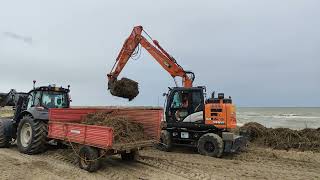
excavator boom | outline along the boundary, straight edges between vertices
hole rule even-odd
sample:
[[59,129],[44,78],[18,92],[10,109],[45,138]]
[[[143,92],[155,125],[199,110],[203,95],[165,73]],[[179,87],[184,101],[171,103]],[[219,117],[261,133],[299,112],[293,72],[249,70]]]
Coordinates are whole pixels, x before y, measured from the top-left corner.
[[177,63],[175,59],[171,56],[159,45],[158,41],[154,40],[153,39],[151,44],[142,34],[144,31],[142,26],[135,26],[130,36],[126,40],[121,50],[111,71],[108,76],[109,83],[115,81],[121,72],[131,56],[133,55],[135,51],[140,45],[149,52],[149,53],[168,73],[174,78],[178,76],[182,78],[182,86],[187,88],[191,87],[194,79],[194,73],[186,71]]

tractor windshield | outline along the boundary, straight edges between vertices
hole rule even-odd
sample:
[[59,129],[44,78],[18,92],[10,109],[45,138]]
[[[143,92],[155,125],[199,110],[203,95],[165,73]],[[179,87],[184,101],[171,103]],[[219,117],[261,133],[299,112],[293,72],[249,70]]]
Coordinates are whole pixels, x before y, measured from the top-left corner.
[[47,108],[67,108],[69,103],[68,102],[68,97],[67,93],[61,92],[48,91],[44,91],[42,97],[42,105]]

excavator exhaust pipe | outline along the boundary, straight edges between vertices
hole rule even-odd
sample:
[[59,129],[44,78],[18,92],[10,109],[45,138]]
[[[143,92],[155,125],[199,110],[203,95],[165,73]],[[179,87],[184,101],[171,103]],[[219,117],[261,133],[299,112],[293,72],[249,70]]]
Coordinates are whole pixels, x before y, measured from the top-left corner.
[[134,99],[139,93],[138,82],[135,81],[128,78],[123,78],[120,80],[114,79],[110,80],[110,78],[108,84],[108,89],[109,89],[111,94],[114,96],[125,98],[129,100],[130,101]]

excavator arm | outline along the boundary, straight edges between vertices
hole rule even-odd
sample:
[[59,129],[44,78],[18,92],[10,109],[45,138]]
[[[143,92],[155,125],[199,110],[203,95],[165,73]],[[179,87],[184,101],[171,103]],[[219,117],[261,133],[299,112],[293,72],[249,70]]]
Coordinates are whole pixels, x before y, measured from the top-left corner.
[[132,56],[139,46],[139,44],[145,49],[146,49],[151,56],[174,78],[178,76],[182,78],[182,86],[187,88],[192,87],[194,79],[194,73],[189,71],[185,71],[176,61],[173,57],[168,54],[159,44],[158,41],[154,40],[153,39],[151,44],[142,34],[144,31],[142,26],[135,26],[130,36],[126,40],[121,50],[111,71],[107,76],[108,76],[109,83],[115,81],[128,61],[131,56]]

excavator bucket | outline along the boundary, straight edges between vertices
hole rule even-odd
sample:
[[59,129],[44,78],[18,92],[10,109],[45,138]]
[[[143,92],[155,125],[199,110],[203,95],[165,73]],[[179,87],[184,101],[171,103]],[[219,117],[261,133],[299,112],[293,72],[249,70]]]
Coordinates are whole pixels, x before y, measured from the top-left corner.
[[110,91],[110,93],[114,96],[125,98],[129,100],[130,101],[134,99],[139,93],[138,83],[135,81],[127,78],[123,78],[120,80],[114,80],[111,82],[109,81],[108,87]]

